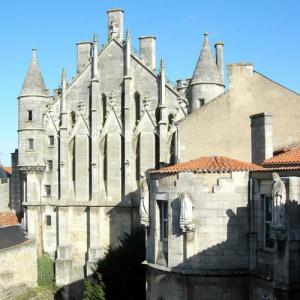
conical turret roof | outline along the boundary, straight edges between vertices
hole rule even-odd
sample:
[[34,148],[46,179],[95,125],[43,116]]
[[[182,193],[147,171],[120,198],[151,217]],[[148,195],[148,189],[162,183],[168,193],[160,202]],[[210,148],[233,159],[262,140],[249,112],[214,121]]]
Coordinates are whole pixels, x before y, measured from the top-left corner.
[[47,96],[47,90],[40,70],[36,57],[36,49],[32,49],[32,58],[22,86],[21,91],[19,96],[37,95],[38,96]]
[[221,75],[219,72],[213,56],[211,50],[208,39],[208,35],[206,32],[204,35],[204,42],[203,47],[200,54],[195,70],[190,84],[207,83],[214,83],[223,84]]

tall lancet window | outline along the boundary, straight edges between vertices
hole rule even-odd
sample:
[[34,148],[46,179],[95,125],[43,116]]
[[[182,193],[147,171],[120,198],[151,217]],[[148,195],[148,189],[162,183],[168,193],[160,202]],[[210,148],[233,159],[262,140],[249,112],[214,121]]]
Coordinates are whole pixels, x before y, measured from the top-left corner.
[[134,96],[135,102],[135,124],[137,125],[140,119],[140,95],[137,91]]
[[106,192],[107,192],[107,169],[108,165],[107,158],[107,135],[104,139],[103,156],[103,179]]
[[102,126],[104,126],[106,118],[107,110],[107,102],[106,95],[104,94],[102,94],[101,104],[102,114]]
[[140,158],[140,134],[137,139],[136,150],[136,170],[135,174],[137,186],[139,187],[141,171],[140,168],[141,161]]
[[74,111],[73,110],[70,114],[70,122],[71,128],[73,128],[75,124],[76,120],[76,115]]
[[71,165],[71,173],[73,185],[73,186],[75,190],[76,173],[76,168],[75,151],[76,151],[75,146],[75,138],[73,138],[70,144],[70,148],[68,149],[70,149]]

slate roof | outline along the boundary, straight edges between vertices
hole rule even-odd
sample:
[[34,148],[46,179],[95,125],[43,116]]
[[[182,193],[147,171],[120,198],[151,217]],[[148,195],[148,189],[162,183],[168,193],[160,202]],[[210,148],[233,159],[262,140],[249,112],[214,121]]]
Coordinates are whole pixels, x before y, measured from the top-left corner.
[[46,96],[48,95],[47,91],[38,63],[36,59],[36,51],[34,48],[32,51],[32,59],[25,77],[21,91],[19,96],[32,95],[38,95]]
[[179,173],[185,172],[204,173],[220,173],[238,171],[249,171],[258,170],[262,168],[262,167],[255,164],[245,162],[237,160],[222,156],[218,157],[219,156],[211,156],[209,157],[201,157],[197,159],[186,162],[176,164],[172,166],[167,167],[152,171],[150,173],[158,174]]
[[208,39],[208,35],[206,32],[204,35],[204,43],[192,78],[190,84],[207,83],[216,83],[223,84],[221,75],[218,70],[214,57],[212,54]]
[[23,243],[29,240],[26,236],[26,234],[23,228],[19,225],[13,225],[15,226],[0,227],[0,249],[4,249],[10,247]]

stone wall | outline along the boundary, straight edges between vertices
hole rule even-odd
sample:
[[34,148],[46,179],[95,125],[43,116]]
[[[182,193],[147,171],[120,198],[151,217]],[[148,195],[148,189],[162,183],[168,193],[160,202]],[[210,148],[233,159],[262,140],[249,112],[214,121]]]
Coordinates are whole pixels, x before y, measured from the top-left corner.
[[37,258],[36,245],[34,240],[29,240],[25,242],[9,248],[1,249],[0,252],[1,269],[0,270],[0,297],[2,292],[6,289],[23,285],[30,287],[35,287],[37,284]]
[[9,193],[10,189],[10,179],[8,178],[0,178],[0,212],[9,212],[11,211],[9,205],[10,203],[9,199],[10,195]]
[[[247,270],[249,253],[248,240],[248,172],[235,172],[231,173],[207,174],[179,173],[177,178],[173,176],[162,176],[153,180],[151,188],[150,218],[151,222],[150,233],[147,239],[147,261],[152,263],[165,265],[169,268],[184,270],[191,270],[198,273],[212,272],[229,273],[234,271]],[[182,233],[179,226],[180,204],[179,193],[188,193],[192,199],[193,207],[193,221],[196,227],[195,232],[187,233]],[[161,263],[162,251],[159,230],[159,222],[158,201],[168,201],[168,233],[166,263]]]
[[228,66],[229,82],[228,87],[228,91],[197,110],[179,122],[179,157],[180,161],[186,161],[197,158],[201,156],[214,155],[220,156],[223,155],[246,161],[251,161],[251,144],[250,115],[256,114],[264,112],[272,114],[273,128],[273,145],[275,150],[281,147],[300,142],[300,121],[299,117],[300,103],[298,94],[286,88],[257,72],[253,71],[253,66],[250,64],[236,64]]

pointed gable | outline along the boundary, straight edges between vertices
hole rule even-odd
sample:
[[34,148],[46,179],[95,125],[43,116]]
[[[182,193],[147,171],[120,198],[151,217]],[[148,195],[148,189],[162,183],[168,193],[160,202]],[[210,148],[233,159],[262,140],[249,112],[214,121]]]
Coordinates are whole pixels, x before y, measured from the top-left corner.
[[21,89],[20,96],[29,96],[27,95],[36,96],[47,96],[47,90],[41,73],[40,70],[36,57],[36,49],[32,49],[32,59],[25,77],[22,88]]
[[204,35],[204,42],[203,47],[200,54],[195,70],[190,84],[209,83],[216,83],[223,84],[221,76],[219,72],[213,56],[210,47],[208,39],[208,35],[206,32]]

